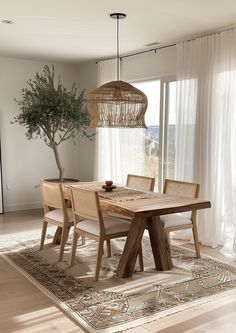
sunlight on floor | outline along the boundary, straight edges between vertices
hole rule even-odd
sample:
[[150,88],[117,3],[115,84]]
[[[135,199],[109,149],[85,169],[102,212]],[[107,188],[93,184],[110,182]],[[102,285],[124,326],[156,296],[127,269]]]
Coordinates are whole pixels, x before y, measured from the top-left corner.
[[52,306],[40,310],[29,312],[23,314],[18,316],[15,316],[14,319],[16,323],[24,323],[24,327],[26,327],[38,325],[42,325],[42,323],[46,321],[53,320],[57,319],[59,317],[58,310],[54,307],[56,306]]

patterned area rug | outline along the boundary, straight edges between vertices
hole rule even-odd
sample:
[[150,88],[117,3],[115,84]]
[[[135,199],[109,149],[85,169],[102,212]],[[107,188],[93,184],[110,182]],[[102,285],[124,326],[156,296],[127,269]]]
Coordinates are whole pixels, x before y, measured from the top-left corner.
[[40,288],[43,292],[57,303],[62,310],[66,312],[83,327],[89,332],[120,332],[203,303],[224,295],[236,292],[236,268],[203,255],[201,259],[194,259],[194,252],[173,245],[171,249],[174,267],[170,272],[157,272],[154,267],[148,238],[144,238],[143,245],[145,272],[138,272],[138,265],[132,278],[126,279],[120,279],[115,276],[115,271],[125,239],[112,240],[113,257],[108,258],[104,255],[100,279],[96,284],[93,279],[96,256],[96,242],[86,241],[86,245],[78,244],[76,263],[71,269],[67,262],[69,257],[71,245],[70,239],[67,244],[63,262],[57,263],[59,247],[51,244],[52,236],[48,235],[44,251],[38,251],[39,238],[36,234],[34,240],[25,241],[26,235],[17,235],[19,236],[0,239],[1,247],[0,252],[4,258],[21,272],[32,282]]

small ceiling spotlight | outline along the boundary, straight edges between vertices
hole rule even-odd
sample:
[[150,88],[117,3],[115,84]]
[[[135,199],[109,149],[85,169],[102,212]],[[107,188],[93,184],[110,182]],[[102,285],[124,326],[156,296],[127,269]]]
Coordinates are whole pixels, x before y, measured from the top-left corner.
[[10,20],[5,19],[1,21],[1,23],[6,24],[14,24],[14,22]]

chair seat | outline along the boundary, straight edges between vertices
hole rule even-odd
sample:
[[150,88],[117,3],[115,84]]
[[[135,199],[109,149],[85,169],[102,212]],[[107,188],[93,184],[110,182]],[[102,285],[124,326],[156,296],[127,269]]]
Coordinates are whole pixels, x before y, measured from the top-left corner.
[[[55,209],[50,211],[45,214],[45,218],[47,218],[58,221],[58,222],[63,223],[64,219],[63,209]],[[73,212],[71,208],[67,208],[67,210],[69,222],[73,223],[74,221]]]
[[[108,235],[115,233],[123,232],[127,232],[128,231],[130,227],[130,223],[123,220],[121,220],[117,218],[113,218],[109,216],[104,216],[103,219],[104,220],[105,234]],[[99,223],[98,221],[88,220],[84,220],[78,223],[76,228],[89,233],[99,236],[100,229],[99,227]]]
[[164,226],[165,228],[178,226],[181,225],[187,225],[192,224],[192,223],[191,219],[186,216],[182,214],[166,214],[168,215],[164,215],[160,216],[160,220],[164,223]]

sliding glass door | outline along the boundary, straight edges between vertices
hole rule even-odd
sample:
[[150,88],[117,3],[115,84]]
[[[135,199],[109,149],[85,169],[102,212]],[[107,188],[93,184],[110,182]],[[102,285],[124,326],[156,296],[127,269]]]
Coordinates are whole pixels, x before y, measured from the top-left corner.
[[176,85],[173,78],[163,78],[161,79],[131,83],[146,94],[148,99],[148,108],[145,117],[147,128],[120,128],[99,128],[96,135],[97,147],[97,160],[96,165],[97,169],[95,175],[96,179],[111,179],[118,183],[125,183],[127,174],[136,174],[155,177],[156,181],[155,191],[162,191],[163,183],[163,179],[167,177],[174,178],[175,160],[175,93]]
[[[160,173],[159,175],[160,170],[159,166],[160,162],[160,154],[161,150],[160,143],[160,117],[161,85],[161,80],[151,80],[153,81],[137,82],[132,84],[145,93],[148,99],[148,107],[145,116],[145,121],[148,129],[143,130],[144,149],[141,153],[143,154],[143,161],[144,165],[143,170],[143,175],[149,176],[153,176],[157,180],[159,179]],[[156,190],[158,186],[158,182],[156,180]]]
[[164,177],[165,178],[174,178],[175,158],[175,114],[176,92],[176,83],[174,77],[170,77],[157,80],[155,80],[136,82],[132,84],[144,92],[148,98],[148,108],[145,117],[146,124],[148,128],[145,130],[144,137],[144,146],[145,148],[144,153],[145,175],[154,176],[156,180],[156,184],[155,191],[162,191]]

